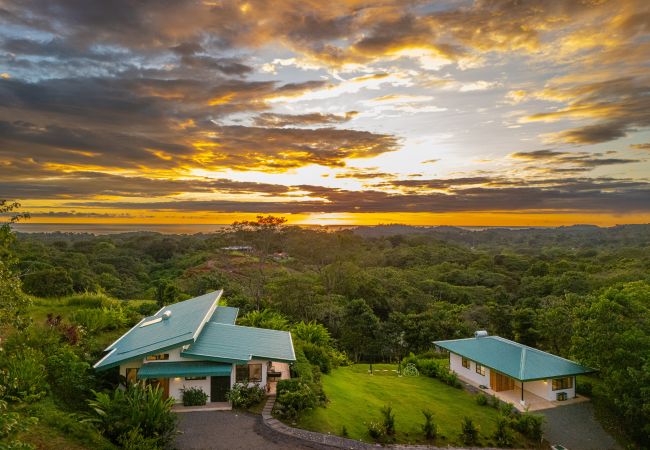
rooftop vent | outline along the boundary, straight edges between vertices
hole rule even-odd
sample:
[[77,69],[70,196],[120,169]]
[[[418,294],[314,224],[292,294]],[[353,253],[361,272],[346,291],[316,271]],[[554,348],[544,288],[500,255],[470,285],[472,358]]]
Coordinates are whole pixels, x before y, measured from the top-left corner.
[[485,330],[479,330],[474,333],[475,338],[486,337],[488,336],[488,332]]
[[162,315],[162,319],[165,320],[169,319],[172,315],[172,312],[169,310],[165,310]]

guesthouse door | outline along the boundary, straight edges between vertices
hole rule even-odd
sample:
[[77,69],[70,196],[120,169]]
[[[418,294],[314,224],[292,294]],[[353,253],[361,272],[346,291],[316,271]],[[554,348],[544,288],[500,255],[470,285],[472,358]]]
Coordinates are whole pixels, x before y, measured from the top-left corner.
[[230,388],[230,376],[211,376],[211,402],[227,402],[226,395],[227,392]]

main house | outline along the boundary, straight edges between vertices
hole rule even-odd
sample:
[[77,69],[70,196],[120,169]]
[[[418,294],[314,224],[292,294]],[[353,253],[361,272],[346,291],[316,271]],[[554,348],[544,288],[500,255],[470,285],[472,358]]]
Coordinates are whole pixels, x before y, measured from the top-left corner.
[[490,336],[484,331],[477,331],[474,338],[438,341],[433,342],[437,347],[449,351],[450,371],[454,372],[462,379],[476,386],[490,389],[496,393],[516,393],[522,405],[539,398],[551,402],[566,400],[576,396],[575,389],[577,375],[594,372],[594,370],[555,355],[532,348],[498,336]]
[[290,332],[234,325],[239,309],[218,305],[223,291],[220,290],[161,308],[155,315],[145,318],[105,349],[107,353],[93,366],[97,370],[104,370],[119,366],[119,372],[129,383],[141,380],[161,386],[166,397],[172,397],[178,402],[182,401],[182,388],[198,387],[208,394],[210,402],[225,402],[227,391],[237,382],[257,383],[262,387],[269,388],[279,379],[289,377],[288,364],[296,360]]

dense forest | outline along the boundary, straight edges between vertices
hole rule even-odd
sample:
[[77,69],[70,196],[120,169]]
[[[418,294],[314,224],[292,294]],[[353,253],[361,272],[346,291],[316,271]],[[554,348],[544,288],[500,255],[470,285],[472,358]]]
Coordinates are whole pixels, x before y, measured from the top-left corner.
[[316,322],[327,327],[335,346],[356,361],[393,361],[430,350],[434,340],[467,337],[479,329],[575,359],[600,371],[580,384],[581,392],[591,393],[607,426],[641,447],[650,445],[650,225],[630,225],[607,228],[581,226],[547,229],[490,229],[474,231],[450,227],[421,228],[397,226],[364,227],[334,232],[286,226],[280,218],[261,217],[255,222],[234,223],[231,228],[214,234],[168,235],[144,232],[107,235],[52,233],[17,235],[10,245],[23,291],[37,297],[63,297],[74,293],[101,292],[118,299],[154,300],[162,305],[223,288],[228,305],[240,307],[242,316],[262,327],[264,320],[279,320],[287,323]]

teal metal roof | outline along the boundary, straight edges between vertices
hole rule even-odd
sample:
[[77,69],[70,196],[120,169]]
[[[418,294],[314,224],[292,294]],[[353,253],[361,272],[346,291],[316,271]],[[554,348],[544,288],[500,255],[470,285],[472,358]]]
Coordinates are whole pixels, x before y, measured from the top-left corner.
[[230,376],[232,368],[231,364],[203,361],[190,361],[188,362],[150,362],[143,365],[137,372],[137,377],[141,379],[150,378],[196,377],[211,376]]
[[434,341],[435,345],[507,375],[520,381],[528,381],[577,375],[594,372],[594,370],[558,356],[529,347],[497,336],[486,336],[464,339],[441,341]]
[[225,324],[212,322],[208,322],[196,342],[180,354],[185,357],[237,363],[244,363],[252,359],[268,359],[287,362],[296,361],[290,332]]
[[[204,325],[212,314],[223,292],[220,290],[178,303],[166,306],[152,316],[145,318],[106,349],[109,353],[94,365],[95,369],[105,369],[116,366],[123,362],[195,342]],[[168,310],[171,314],[168,319],[163,316]]]
[[238,316],[239,308],[224,306],[218,306],[210,319],[210,322],[222,323],[227,324],[234,325]]

